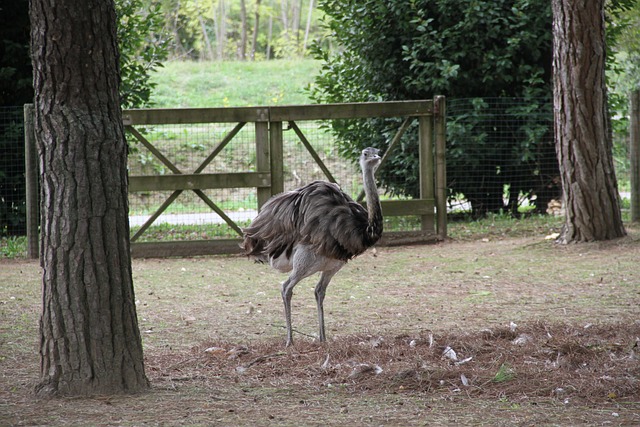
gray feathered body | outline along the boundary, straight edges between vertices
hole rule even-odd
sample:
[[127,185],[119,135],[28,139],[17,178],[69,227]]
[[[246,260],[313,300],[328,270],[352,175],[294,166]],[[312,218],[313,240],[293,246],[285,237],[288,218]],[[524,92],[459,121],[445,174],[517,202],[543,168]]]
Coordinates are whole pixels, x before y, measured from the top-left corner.
[[290,259],[295,245],[307,245],[315,253],[331,259],[346,261],[362,253],[377,242],[381,236],[383,227],[381,209],[377,210],[370,220],[368,210],[354,201],[335,184],[323,181],[314,181],[306,186],[274,196],[266,204],[250,226],[244,229],[245,237],[243,245],[246,253],[258,260],[265,261],[278,258],[282,255]]

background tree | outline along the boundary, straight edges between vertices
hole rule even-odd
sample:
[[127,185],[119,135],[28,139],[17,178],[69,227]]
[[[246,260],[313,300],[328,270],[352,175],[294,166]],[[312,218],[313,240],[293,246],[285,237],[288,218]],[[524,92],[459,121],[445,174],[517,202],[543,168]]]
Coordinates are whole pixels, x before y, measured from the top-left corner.
[[[487,126],[481,139],[462,138],[473,133],[474,121],[450,123],[448,131],[447,165],[448,185],[453,194],[462,193],[469,200],[476,216],[505,209],[503,198],[506,184],[516,196],[520,191],[538,195],[538,207],[544,211],[553,191],[549,191],[558,175],[557,163],[547,161],[555,157],[551,119],[551,7],[547,0],[504,0],[481,2],[473,0],[449,0],[402,2],[383,0],[364,3],[358,0],[321,0],[318,7],[329,17],[326,22],[331,40],[341,47],[332,52],[325,46],[315,45],[314,52],[324,63],[312,93],[317,102],[344,102],[419,99],[428,99],[440,93],[452,98],[517,97],[524,101],[515,106],[499,101],[472,99],[466,113],[470,118],[508,113],[525,120],[508,131],[514,136],[510,141],[495,143],[494,126]],[[407,132],[404,142],[379,175],[385,187],[393,192],[414,196],[418,196],[416,128]],[[364,145],[384,146],[398,126],[395,120],[375,120],[364,123],[334,122],[333,127],[340,140],[342,153],[354,160]],[[533,115],[550,117],[545,121],[526,119]],[[518,181],[515,172],[520,176],[528,172],[528,178]],[[454,106],[448,102],[449,112]]]
[[42,395],[83,395],[134,392],[149,387],[144,370],[141,339],[137,322],[131,267],[128,215],[126,159],[127,152],[120,105],[118,55],[116,39],[116,15],[113,1],[93,0],[31,0],[30,5],[31,37],[35,98],[35,125],[41,172],[42,215],[41,262],[43,269],[43,303],[40,327],[41,380],[36,389]]
[[610,122],[607,111],[607,91],[605,81],[605,29],[604,0],[581,1],[573,0],[553,0],[554,70],[554,100],[556,149],[562,173],[563,197],[566,213],[566,220],[559,241],[563,243],[612,239],[626,234],[622,223],[617,183],[613,164]]
[[[172,36],[170,47],[171,58],[204,59],[212,58],[211,52],[216,51],[216,60],[251,59],[295,58],[306,55],[309,40],[319,38],[322,31],[319,24],[320,12],[314,6],[314,0],[270,0],[266,1],[228,0],[201,0],[195,1],[161,0],[165,23]],[[305,28],[301,28],[303,11],[306,17]]]

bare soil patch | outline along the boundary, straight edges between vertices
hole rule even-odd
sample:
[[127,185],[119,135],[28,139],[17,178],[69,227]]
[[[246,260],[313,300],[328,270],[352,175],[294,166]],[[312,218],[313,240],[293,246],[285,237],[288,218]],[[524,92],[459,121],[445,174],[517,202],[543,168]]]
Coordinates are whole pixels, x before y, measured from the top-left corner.
[[40,307],[40,276],[38,262],[0,260],[0,425],[590,425],[640,425],[640,268],[640,238],[632,227],[629,237],[612,242],[560,247],[544,239],[544,232],[514,239],[497,232],[436,245],[377,249],[354,260],[333,279],[325,302],[328,342],[321,345],[313,340],[317,325],[311,278],[297,286],[293,301],[294,348],[285,348],[279,283],[285,277],[241,257],[208,257],[189,259],[135,260],[133,264],[141,331],[144,341],[147,373],[153,388],[147,393],[132,396],[37,400],[31,392],[38,375],[37,323]]

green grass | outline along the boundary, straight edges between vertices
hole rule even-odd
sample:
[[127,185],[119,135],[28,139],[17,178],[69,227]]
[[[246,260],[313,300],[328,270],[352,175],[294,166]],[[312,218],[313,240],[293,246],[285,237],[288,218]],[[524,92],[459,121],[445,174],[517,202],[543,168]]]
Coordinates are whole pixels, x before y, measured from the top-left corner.
[[153,75],[152,80],[157,86],[151,98],[155,108],[171,108],[190,107],[194,108],[217,107],[235,107],[246,106],[311,104],[305,89],[311,83],[320,68],[321,62],[310,59],[297,59],[295,60],[282,60],[247,62],[188,62],[178,61],[168,62]]
[[464,215],[448,215],[448,236],[457,240],[470,240],[482,238],[498,238],[508,236],[512,237],[534,235],[549,235],[560,231],[564,220],[564,216],[534,214],[524,215],[518,218],[505,214],[490,214],[475,221]]
[[[138,242],[163,241],[178,241],[201,240],[218,239],[239,238],[238,234],[226,224],[218,224],[186,225],[161,223],[159,224],[150,226],[139,238]],[[249,221],[240,221],[236,223],[241,228],[249,225]],[[131,228],[132,235],[141,228],[137,226]]]
[[503,363],[500,367],[498,371],[495,375],[492,381],[498,383],[509,381],[516,377],[516,373],[512,367],[508,363]]
[[10,237],[4,237],[0,238],[0,258],[18,258],[26,256],[27,248],[27,240],[26,236],[12,236]]

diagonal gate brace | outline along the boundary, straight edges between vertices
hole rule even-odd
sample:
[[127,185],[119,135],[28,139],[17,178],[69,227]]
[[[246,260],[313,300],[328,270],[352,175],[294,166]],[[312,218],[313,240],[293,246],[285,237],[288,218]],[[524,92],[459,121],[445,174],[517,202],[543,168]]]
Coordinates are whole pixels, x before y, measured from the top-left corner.
[[[175,174],[183,174],[183,172],[178,168],[158,150],[139,132],[131,126],[127,126],[127,130],[131,132],[141,143],[169,169]],[[247,122],[239,122],[225,137],[216,147],[213,151],[196,169],[194,173],[201,173],[206,167],[238,133]],[[132,237],[130,241],[135,242],[150,226],[177,198],[184,190],[175,190],[146,222],[140,228]],[[194,189],[194,193],[201,199],[235,231],[238,235],[243,236],[241,228],[218,207],[202,190]]]

